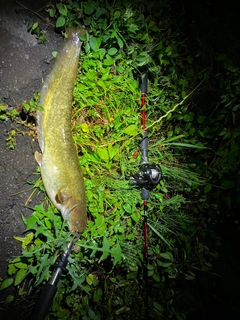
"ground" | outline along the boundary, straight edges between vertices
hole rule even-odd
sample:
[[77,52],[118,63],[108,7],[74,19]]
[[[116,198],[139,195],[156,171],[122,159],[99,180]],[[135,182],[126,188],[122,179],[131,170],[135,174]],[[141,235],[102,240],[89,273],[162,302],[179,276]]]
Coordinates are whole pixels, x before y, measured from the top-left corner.
[[[7,103],[10,108],[15,108],[25,100],[31,99],[34,93],[41,91],[42,82],[49,70],[54,59],[52,55],[52,51],[57,51],[62,42],[62,36],[56,33],[52,27],[47,25],[44,21],[42,22],[48,29],[48,41],[44,44],[38,43],[36,37],[26,30],[28,22],[40,20],[33,12],[37,12],[44,15],[44,9],[38,12],[48,1],[21,0],[19,5],[17,1],[11,0],[6,1],[0,0],[0,97],[1,101]],[[15,149],[11,150],[6,147],[6,141],[7,133],[17,125],[9,120],[0,122],[0,192],[1,196],[0,201],[0,209],[1,215],[0,226],[1,230],[0,235],[0,277],[5,278],[7,273],[7,266],[8,260],[13,258],[21,253],[21,246],[14,238],[14,236],[22,236],[25,228],[21,217],[30,215],[35,204],[41,204],[42,195],[35,194],[28,204],[24,205],[31,193],[31,186],[26,182],[36,179],[35,173],[37,166],[33,154],[38,148],[37,142],[27,135],[17,135],[17,144]],[[1,315],[2,303],[0,306],[0,318],[14,319],[10,311]],[[26,130],[23,125],[18,124],[19,131]],[[5,295],[1,295],[0,301],[3,301]],[[25,9],[22,5],[26,6],[29,10]]]

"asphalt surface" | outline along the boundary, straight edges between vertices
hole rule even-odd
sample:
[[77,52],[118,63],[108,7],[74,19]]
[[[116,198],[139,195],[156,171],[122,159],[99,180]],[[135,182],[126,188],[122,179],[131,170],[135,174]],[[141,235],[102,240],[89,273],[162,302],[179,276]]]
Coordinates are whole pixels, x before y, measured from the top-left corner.
[[[11,0],[6,1],[0,0],[0,100],[8,105],[10,109],[16,108],[21,105],[23,101],[27,101],[33,97],[33,94],[41,90],[42,83],[50,69],[54,60],[52,52],[57,51],[62,42],[62,36],[56,33],[52,27],[38,17],[34,12],[46,16],[44,9],[44,5],[50,2],[45,0],[36,1],[32,0],[22,0],[20,4],[15,1]],[[7,275],[7,268],[8,260],[13,258],[21,254],[21,246],[19,242],[14,239],[14,236],[22,236],[25,229],[22,219],[22,215],[29,217],[35,204],[40,204],[43,196],[36,193],[31,199],[29,203],[25,207],[25,203],[32,192],[31,187],[27,182],[36,180],[35,172],[37,167],[33,154],[38,148],[37,142],[30,136],[17,134],[17,144],[15,149],[11,150],[6,147],[6,139],[10,130],[16,128],[16,124],[11,122],[9,118],[7,121],[0,121],[0,225],[0,277],[4,279]],[[26,319],[19,310],[6,310],[3,302],[9,292],[0,293],[0,319]],[[44,44],[38,42],[37,37],[26,30],[29,22],[39,21],[45,30],[47,31],[48,39]],[[17,125],[18,131],[26,131],[24,125]]]

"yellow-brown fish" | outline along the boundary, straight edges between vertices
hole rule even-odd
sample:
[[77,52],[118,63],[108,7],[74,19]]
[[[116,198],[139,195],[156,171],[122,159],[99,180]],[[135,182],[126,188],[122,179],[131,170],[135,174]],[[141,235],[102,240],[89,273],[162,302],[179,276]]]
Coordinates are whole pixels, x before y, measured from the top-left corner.
[[35,157],[41,168],[41,174],[44,186],[49,197],[53,203],[60,211],[64,219],[68,220],[69,226],[71,231],[83,232],[86,227],[87,222],[86,207],[86,201],[84,183],[82,172],[79,163],[71,132],[71,117],[74,83],[76,78],[79,60],[79,55],[81,48],[81,43],[78,36],[85,34],[83,29],[70,28],[66,30],[67,38],[59,52],[53,67],[44,84],[40,96],[40,101],[43,111],[39,111],[37,115],[38,129],[38,136],[41,153],[36,152]]

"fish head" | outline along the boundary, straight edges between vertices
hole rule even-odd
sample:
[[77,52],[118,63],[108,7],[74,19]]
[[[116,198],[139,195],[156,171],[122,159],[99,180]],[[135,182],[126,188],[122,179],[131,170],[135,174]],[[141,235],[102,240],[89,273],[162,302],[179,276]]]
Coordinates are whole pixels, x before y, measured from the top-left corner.
[[64,219],[68,222],[70,230],[75,233],[76,232],[81,233],[85,230],[87,223],[86,207],[85,198],[81,199],[72,192],[71,192],[66,188],[67,189],[62,189],[58,191],[55,197],[55,199],[58,204],[58,206]]

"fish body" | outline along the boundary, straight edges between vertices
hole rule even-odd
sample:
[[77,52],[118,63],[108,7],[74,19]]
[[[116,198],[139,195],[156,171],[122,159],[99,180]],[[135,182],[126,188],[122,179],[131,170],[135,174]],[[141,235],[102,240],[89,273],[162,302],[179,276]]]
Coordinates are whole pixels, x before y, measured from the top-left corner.
[[74,82],[76,78],[81,47],[81,43],[79,39],[79,32],[84,31],[71,28],[66,32],[68,36],[58,54],[52,69],[45,82],[41,91],[40,97],[40,101],[43,111],[38,111],[37,117],[38,127],[38,137],[41,153],[36,152],[35,157],[41,168],[41,174],[44,186],[49,197],[53,203],[60,211],[64,219],[68,220],[70,230],[74,232],[83,232],[86,227],[87,222],[86,207],[86,201],[83,175],[79,163],[71,132],[71,118]]

